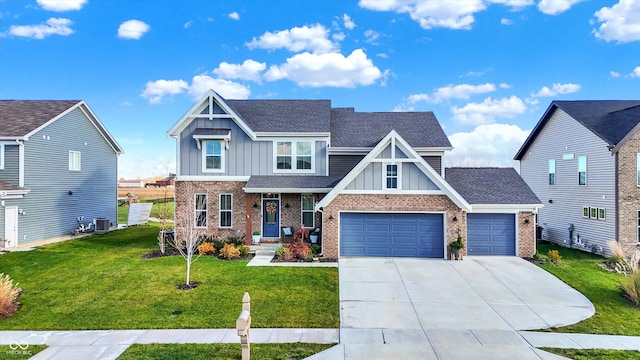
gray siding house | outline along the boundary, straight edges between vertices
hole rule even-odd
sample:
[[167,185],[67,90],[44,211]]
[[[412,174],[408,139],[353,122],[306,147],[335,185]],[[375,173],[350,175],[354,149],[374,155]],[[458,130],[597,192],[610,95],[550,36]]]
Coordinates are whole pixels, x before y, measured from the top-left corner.
[[538,224],[543,227],[542,238],[563,245],[608,255],[608,241],[618,240],[627,251],[635,249],[640,242],[640,140],[638,132],[640,121],[640,100],[626,101],[553,101],[514,158],[520,161],[521,175],[545,205],[538,213]]
[[248,235],[245,240],[250,244],[252,231],[259,231],[263,241],[280,241],[283,227],[319,229],[323,256],[331,258],[342,256],[395,256],[448,258],[448,244],[456,240],[458,232],[467,239],[467,254],[532,256],[535,252],[534,213],[542,204],[514,169],[442,168],[442,159],[452,147],[433,112],[358,112],[351,108],[332,108],[330,100],[228,100],[210,89],[167,133],[176,139],[177,172],[175,181],[176,215],[192,214],[175,220],[177,234],[194,227],[219,237]]
[[117,219],[117,158],[122,149],[84,101],[50,101],[0,100],[0,230],[8,248],[36,244],[40,241],[70,235],[78,226],[77,217],[84,217],[84,224],[98,218]]

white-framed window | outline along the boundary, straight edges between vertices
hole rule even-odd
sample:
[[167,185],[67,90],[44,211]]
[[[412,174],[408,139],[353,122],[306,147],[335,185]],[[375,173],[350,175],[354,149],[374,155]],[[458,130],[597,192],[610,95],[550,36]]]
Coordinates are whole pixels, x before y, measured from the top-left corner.
[[548,184],[551,185],[555,185],[556,166],[556,162],[555,159],[551,159],[548,163]]
[[228,228],[232,227],[232,213],[233,215],[232,206],[232,194],[220,194],[219,213],[219,218],[220,220],[219,227],[224,228]]
[[5,167],[5,144],[0,144],[0,170],[4,169]]
[[597,219],[598,215],[598,208],[596,207],[590,207],[590,218],[593,219]]
[[398,181],[399,177],[398,170],[398,165],[396,164],[387,164],[386,167],[386,184],[385,184],[387,189],[398,189]]
[[275,165],[274,172],[313,172],[313,165],[314,141],[277,141],[274,143],[275,149]]
[[203,172],[224,172],[224,161],[225,149],[223,141],[219,140],[202,140],[203,147],[202,158],[202,166]]
[[588,207],[583,207],[583,218],[589,218],[590,216],[590,208]]
[[197,228],[207,228],[208,222],[208,198],[207,194],[202,193],[194,194],[194,226]]
[[606,209],[604,208],[598,208],[598,220],[606,220]]
[[301,223],[304,227],[311,228],[315,227],[314,220],[314,198],[312,194],[301,194]]
[[582,186],[587,184],[587,157],[585,156],[579,156],[578,159],[578,185]]
[[71,151],[70,149],[69,154],[69,162],[68,167],[70,171],[80,171],[81,169],[81,152],[77,151]]

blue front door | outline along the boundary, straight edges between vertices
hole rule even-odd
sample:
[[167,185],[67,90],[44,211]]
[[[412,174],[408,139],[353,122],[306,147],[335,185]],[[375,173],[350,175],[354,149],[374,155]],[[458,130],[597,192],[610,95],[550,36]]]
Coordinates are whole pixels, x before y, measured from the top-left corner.
[[264,199],[262,204],[263,214],[263,237],[268,238],[280,238],[280,230],[279,199]]

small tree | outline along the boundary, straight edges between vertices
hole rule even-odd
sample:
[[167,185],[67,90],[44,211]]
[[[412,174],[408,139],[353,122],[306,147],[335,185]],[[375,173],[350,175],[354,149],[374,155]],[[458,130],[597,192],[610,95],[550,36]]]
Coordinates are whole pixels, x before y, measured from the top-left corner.
[[205,240],[204,232],[208,223],[208,197],[206,193],[196,193],[192,191],[195,187],[192,183],[183,184],[187,187],[186,194],[194,194],[184,203],[184,207],[175,213],[175,236],[170,241],[171,246],[177,249],[186,262],[186,281],[185,285],[190,288],[190,279],[191,265],[202,255],[198,252],[198,248]]

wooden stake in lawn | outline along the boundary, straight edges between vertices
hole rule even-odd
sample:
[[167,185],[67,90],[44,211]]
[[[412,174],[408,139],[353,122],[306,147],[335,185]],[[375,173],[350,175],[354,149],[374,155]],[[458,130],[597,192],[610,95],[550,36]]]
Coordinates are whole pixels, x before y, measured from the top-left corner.
[[[186,281],[185,286],[180,288],[189,289],[197,287],[190,284],[190,276],[191,266],[201,255],[198,251],[198,247],[204,240],[203,234],[207,227],[208,217],[207,219],[208,209],[208,197],[206,193],[195,193],[186,203],[184,208],[175,214],[175,236],[170,242],[173,247],[178,250],[186,262]],[[193,185],[189,184],[188,187],[193,188]],[[193,193],[191,190],[186,193]]]

